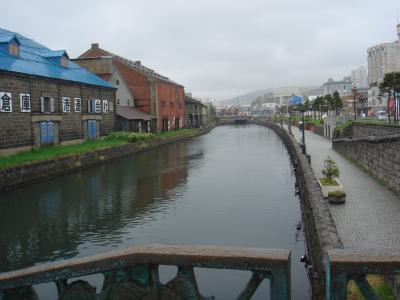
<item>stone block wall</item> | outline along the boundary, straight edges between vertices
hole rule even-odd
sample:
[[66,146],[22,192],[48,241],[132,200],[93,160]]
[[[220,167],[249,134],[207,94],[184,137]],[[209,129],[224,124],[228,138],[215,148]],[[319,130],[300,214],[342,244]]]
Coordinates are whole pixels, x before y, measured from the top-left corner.
[[[64,81],[19,75],[7,73],[1,73],[0,80],[0,92],[7,92],[11,93],[12,99],[12,113],[0,112],[0,150],[6,149],[40,145],[40,137],[39,122],[44,121],[53,121],[56,129],[54,133],[56,143],[83,139],[85,135],[84,128],[84,121],[91,118],[99,120],[99,132],[101,136],[114,131],[116,127],[115,90]],[[109,100],[109,113],[88,113],[88,99]],[[41,113],[40,101],[41,97],[50,97],[54,99],[54,112]],[[20,101],[20,93],[30,94],[31,98],[31,112],[21,112]],[[71,112],[65,114],[62,110],[62,97],[70,97]],[[82,112],[75,112],[74,107],[74,98],[82,98]]]
[[22,81],[10,76],[4,76],[1,73],[0,80],[0,92],[7,92],[11,93],[12,101],[12,113],[0,112],[0,149],[28,146],[32,145],[33,141],[33,134],[31,128],[31,113],[20,113],[20,93],[30,93],[30,84],[28,80]]
[[393,135],[376,136],[353,138],[345,138],[335,139],[332,143],[332,148],[362,168],[375,177],[397,194],[400,195],[400,134],[391,134]]
[[326,272],[325,266],[327,251],[329,249],[342,249],[343,245],[330,212],[329,205],[323,197],[321,189],[316,179],[310,164],[306,156],[302,152],[301,148],[294,138],[285,130],[278,125],[259,121],[252,121],[250,122],[269,127],[276,132],[286,146],[291,157],[301,198],[302,210],[304,215],[308,254],[313,267],[309,275],[313,293],[313,299],[324,299]]
[[353,122],[350,126],[344,129],[337,137],[341,138],[350,137],[356,138],[372,136],[382,136],[392,134],[396,134],[396,133],[400,134],[400,126],[393,125],[387,124],[368,124],[357,122]]

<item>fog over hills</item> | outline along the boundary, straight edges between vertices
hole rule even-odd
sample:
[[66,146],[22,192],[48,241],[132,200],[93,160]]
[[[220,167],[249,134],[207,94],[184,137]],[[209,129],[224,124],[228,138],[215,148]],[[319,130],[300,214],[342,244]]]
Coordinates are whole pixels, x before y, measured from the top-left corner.
[[[227,105],[246,105],[250,104],[257,99],[257,97],[263,96],[268,93],[276,92],[282,89],[290,89],[291,87],[278,87],[280,88],[273,88],[256,90],[248,93],[229,98],[224,100],[216,101],[216,104]],[[291,88],[294,88],[292,89],[299,88],[303,90],[311,90],[317,88],[317,86],[298,86],[294,87]]]

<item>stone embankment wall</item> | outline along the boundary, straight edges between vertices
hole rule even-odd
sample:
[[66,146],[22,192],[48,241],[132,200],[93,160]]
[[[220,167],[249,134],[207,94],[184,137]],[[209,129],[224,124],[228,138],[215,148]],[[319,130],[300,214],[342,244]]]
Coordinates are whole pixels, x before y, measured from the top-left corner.
[[344,248],[330,212],[329,205],[323,197],[322,192],[307,158],[302,152],[301,148],[294,138],[285,130],[278,125],[271,123],[252,121],[252,123],[268,127],[275,131],[286,146],[291,157],[297,181],[297,186],[300,192],[304,217],[306,225],[306,231],[308,254],[312,263],[313,267],[309,275],[313,291],[313,299],[324,299],[325,281],[326,276],[325,269],[326,255],[328,249],[333,249]]
[[383,125],[377,124],[370,124],[355,122],[354,121],[351,125],[346,128],[341,132],[336,131],[336,138],[344,138],[349,137],[356,138],[372,136],[376,137],[381,136],[398,133],[400,134],[400,126],[395,125],[381,124]]
[[212,130],[213,126],[199,129],[193,134],[185,136],[157,139],[118,146],[80,154],[70,155],[50,160],[40,161],[0,170],[0,190],[5,190],[14,188],[33,183],[50,179],[54,177],[68,173],[75,172],[85,168],[102,164],[108,161],[116,159],[163,145],[180,141],[207,133]]
[[[356,164],[369,173],[394,192],[400,196],[400,132],[389,134],[385,132],[381,133],[373,126],[369,132],[368,127],[364,126],[361,131],[359,128],[349,128],[348,133],[352,130],[355,136],[359,136],[364,133],[371,136],[358,137],[346,137],[334,139],[332,142],[332,148],[348,159]],[[372,133],[376,133],[375,137]]]

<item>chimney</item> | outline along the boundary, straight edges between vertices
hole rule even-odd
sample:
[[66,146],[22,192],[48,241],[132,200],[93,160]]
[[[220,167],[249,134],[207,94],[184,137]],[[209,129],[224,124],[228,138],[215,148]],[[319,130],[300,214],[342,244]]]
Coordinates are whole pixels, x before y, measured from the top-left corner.
[[97,43],[92,43],[91,45],[91,49],[98,49],[99,48],[99,44]]

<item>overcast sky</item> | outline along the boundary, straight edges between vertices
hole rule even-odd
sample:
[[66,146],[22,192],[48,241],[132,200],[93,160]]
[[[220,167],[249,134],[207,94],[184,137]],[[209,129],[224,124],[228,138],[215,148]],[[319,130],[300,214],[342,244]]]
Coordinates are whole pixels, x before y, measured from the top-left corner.
[[399,0],[337,0],[333,1],[317,0],[198,0],[152,0],[134,1],[70,0],[16,1],[0,0],[1,16],[0,27],[17,32],[47,46],[53,50],[66,49],[72,59],[90,48],[91,43],[98,42],[101,48],[133,60],[140,60],[146,66],[184,85],[187,92],[192,92],[194,96],[209,98],[217,100],[260,89],[296,85],[320,85],[329,77],[340,79],[349,74],[352,69],[367,64],[366,50],[370,45],[396,40],[396,11],[400,6]]

